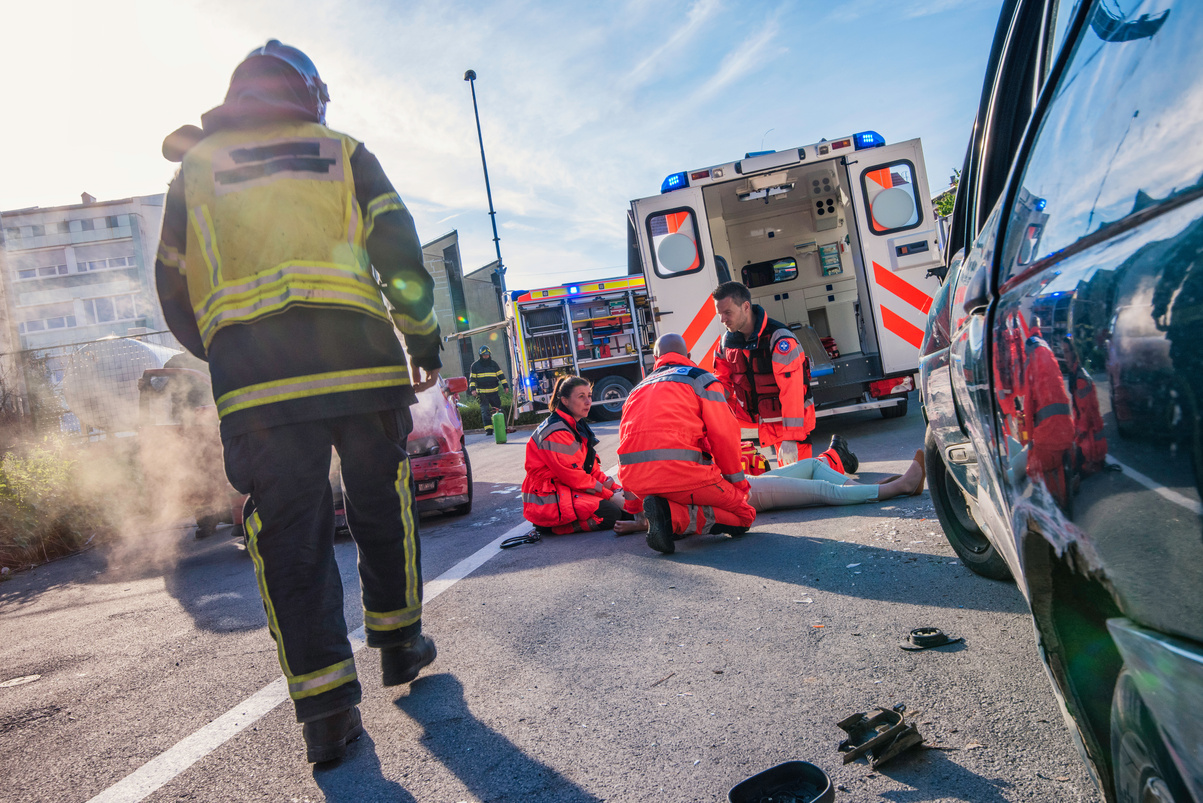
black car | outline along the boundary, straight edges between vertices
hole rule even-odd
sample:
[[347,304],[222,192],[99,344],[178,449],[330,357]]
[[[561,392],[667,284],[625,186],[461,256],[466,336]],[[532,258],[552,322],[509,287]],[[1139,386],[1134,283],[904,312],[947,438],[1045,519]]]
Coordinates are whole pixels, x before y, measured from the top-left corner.
[[1081,750],[1107,801],[1203,801],[1203,437],[1203,2],[1186,0],[1005,0],[952,216],[945,280],[930,313],[920,364],[931,491],[946,536],[968,567],[989,578],[1014,578],[1030,605],[1040,653]]

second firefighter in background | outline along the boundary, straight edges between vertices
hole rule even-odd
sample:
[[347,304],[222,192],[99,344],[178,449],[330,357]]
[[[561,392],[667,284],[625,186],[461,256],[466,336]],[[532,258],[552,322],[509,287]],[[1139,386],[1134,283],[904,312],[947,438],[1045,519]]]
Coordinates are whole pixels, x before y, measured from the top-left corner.
[[478,360],[471,365],[469,380],[469,391],[479,401],[483,424],[486,434],[493,434],[492,416],[495,409],[503,411],[500,395],[501,390],[509,391],[509,386],[504,373],[498,363],[492,359],[488,345],[479,347]]

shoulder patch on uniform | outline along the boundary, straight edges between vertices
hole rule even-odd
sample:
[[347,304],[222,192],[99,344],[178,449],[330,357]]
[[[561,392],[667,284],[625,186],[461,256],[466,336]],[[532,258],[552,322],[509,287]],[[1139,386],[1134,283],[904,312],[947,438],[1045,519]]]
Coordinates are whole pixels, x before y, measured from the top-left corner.
[[680,367],[675,369],[675,373],[680,374],[688,374],[690,369],[687,367]]
[[781,338],[778,342],[776,346],[776,350],[783,354],[787,354],[791,349],[791,345],[789,340],[785,338]]

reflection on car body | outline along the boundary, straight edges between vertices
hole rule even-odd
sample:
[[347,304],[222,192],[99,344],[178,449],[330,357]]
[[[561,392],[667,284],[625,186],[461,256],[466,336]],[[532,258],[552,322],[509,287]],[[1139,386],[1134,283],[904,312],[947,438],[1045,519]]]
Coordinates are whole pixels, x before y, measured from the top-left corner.
[[1013,576],[1030,604],[1041,652],[1072,730],[1108,801],[1203,800],[1203,526],[1200,473],[1203,460],[1203,140],[1196,134],[1203,117],[1203,3],[1148,0],[1118,6],[1094,0],[1007,0],[1004,7],[950,229],[949,272],[928,321],[920,372],[928,434],[927,450],[933,498],[948,538],[969,567],[991,578]]

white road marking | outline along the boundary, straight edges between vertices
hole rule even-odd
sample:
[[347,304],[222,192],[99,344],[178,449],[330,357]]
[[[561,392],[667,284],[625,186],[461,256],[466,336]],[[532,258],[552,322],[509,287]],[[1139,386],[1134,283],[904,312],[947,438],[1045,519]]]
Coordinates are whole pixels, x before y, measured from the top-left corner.
[[1203,515],[1203,504],[1164,486],[1149,477],[1108,455],[1105,462],[1120,466],[1124,475],[1145,486],[1169,501],[1187,509],[1197,515]]
[[[150,795],[288,699],[286,680],[280,677],[250,697],[142,766],[128,776],[91,799],[88,803],[137,803]],[[532,528],[528,522],[523,521],[458,563],[438,577],[424,584],[424,606],[428,604],[459,581],[466,577],[500,552],[500,543],[508,538],[522,534]],[[353,651],[357,652],[366,645],[364,627],[360,628],[349,635]]]

